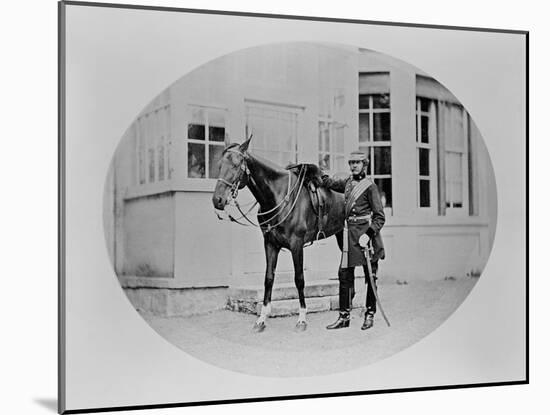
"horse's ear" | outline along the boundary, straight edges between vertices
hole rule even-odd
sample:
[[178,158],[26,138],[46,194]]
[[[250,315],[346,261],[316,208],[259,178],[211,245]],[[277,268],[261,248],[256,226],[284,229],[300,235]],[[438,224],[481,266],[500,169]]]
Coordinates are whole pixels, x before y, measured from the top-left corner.
[[239,147],[242,152],[246,152],[248,149],[250,142],[252,138],[252,135],[250,135],[250,137],[243,143]]

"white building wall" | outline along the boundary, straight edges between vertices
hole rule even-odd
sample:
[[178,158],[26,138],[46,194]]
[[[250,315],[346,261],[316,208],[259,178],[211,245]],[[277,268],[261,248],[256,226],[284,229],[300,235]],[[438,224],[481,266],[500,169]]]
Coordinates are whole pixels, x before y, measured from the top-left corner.
[[[114,168],[107,181],[106,214],[107,241],[119,275],[136,267],[135,253],[150,245],[152,252],[159,248],[158,239],[147,237],[147,225],[139,223],[145,218],[127,208],[129,199],[158,212],[149,195],[165,191],[163,220],[154,227],[156,232],[167,232],[162,247],[169,251],[163,261],[172,263],[173,276],[161,272],[156,277],[121,275],[122,284],[161,287],[207,287],[263,283],[265,262],[260,230],[217,220],[210,202],[216,179],[187,179],[187,126],[190,120],[189,105],[198,105],[226,109],[226,133],[230,141],[244,142],[247,102],[287,106],[299,112],[298,161],[318,163],[318,123],[320,115],[328,115],[345,125],[345,154],[356,149],[358,144],[358,73],[363,72],[390,72],[393,209],[389,211],[383,233],[387,255],[380,267],[381,277],[400,279],[433,279],[463,275],[473,270],[479,271],[487,260],[494,233],[496,209],[495,185],[488,154],[476,129],[472,135],[477,161],[475,179],[479,186],[477,201],[480,213],[475,216],[437,216],[437,209],[428,211],[417,208],[417,189],[415,127],[416,72],[402,62],[367,51],[361,52],[324,45],[293,44],[271,46],[257,50],[245,50],[218,59],[181,78],[150,105],[169,104],[171,133],[170,163],[173,169],[172,180],[145,186],[136,186],[135,142],[130,129],[123,139],[115,157]],[[305,250],[305,267],[306,281],[336,277],[340,254],[334,238],[319,242]],[[289,253],[282,253],[277,268],[279,282],[293,280],[292,262]],[[128,241],[128,236],[138,234],[142,247]],[[252,198],[245,189],[239,196],[243,203]],[[171,269],[165,263],[158,270]],[[340,98],[335,106],[334,97]]]

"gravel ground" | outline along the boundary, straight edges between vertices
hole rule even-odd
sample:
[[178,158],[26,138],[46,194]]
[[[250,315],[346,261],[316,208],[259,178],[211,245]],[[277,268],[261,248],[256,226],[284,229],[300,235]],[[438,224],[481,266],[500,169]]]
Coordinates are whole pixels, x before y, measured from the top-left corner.
[[350,328],[329,331],[324,327],[336,319],[337,315],[335,311],[308,314],[308,329],[300,333],[293,330],[298,316],[272,318],[268,319],[266,331],[256,334],[251,330],[256,316],[224,310],[191,317],[164,318],[144,316],[150,325],[163,337],[186,352],[199,359],[222,368],[253,375],[278,377],[322,375],[348,370],[369,364],[399,352],[423,338],[444,322],[462,302],[476,283],[477,278],[462,278],[454,280],[445,280],[430,282],[413,282],[405,285],[389,284],[380,284],[379,293],[386,313],[392,325],[388,328],[379,312],[376,316],[374,327],[366,332],[359,329],[362,323],[361,309],[353,310]]

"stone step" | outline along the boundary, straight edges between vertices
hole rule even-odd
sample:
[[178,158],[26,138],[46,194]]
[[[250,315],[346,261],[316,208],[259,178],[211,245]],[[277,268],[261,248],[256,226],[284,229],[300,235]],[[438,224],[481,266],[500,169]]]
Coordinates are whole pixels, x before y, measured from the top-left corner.
[[[271,310],[270,317],[280,317],[293,315],[297,315],[299,312],[299,303],[298,299],[292,299],[290,300],[279,300],[271,302]],[[307,312],[310,313],[316,312],[329,311],[331,306],[331,301],[330,297],[313,297],[308,299],[307,300]],[[259,315],[261,310],[262,303],[260,301],[256,307],[256,314]]]
[[[339,309],[338,282],[333,280],[316,282],[305,289],[306,301],[308,313],[315,312],[319,312]],[[245,286],[231,289],[228,299],[227,308],[234,311],[242,312],[259,315],[263,299],[263,287],[257,286]],[[277,317],[297,315],[299,311],[299,305],[297,291],[293,284],[281,284],[273,288],[270,317]],[[356,284],[356,294],[353,300],[353,308],[359,308],[364,306],[365,302],[365,286],[361,284]]]
[[[338,294],[338,280],[322,280],[316,281],[306,285],[304,292],[306,298],[331,296]],[[249,285],[230,288],[229,293],[229,298],[235,300],[242,299],[259,300],[263,300],[264,290],[264,285]],[[298,299],[298,293],[294,283],[285,283],[279,284],[275,283],[272,292],[272,302],[281,300]]]

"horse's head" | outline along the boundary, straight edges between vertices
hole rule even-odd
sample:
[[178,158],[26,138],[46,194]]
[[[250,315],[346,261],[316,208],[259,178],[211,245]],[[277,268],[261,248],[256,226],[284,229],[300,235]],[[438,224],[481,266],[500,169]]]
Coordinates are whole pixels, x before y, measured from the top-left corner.
[[245,187],[248,180],[247,152],[251,137],[240,145],[235,143],[229,145],[225,148],[219,161],[219,175],[213,195],[212,200],[213,204],[216,209],[223,210],[227,204],[230,196],[235,196],[237,191]]

